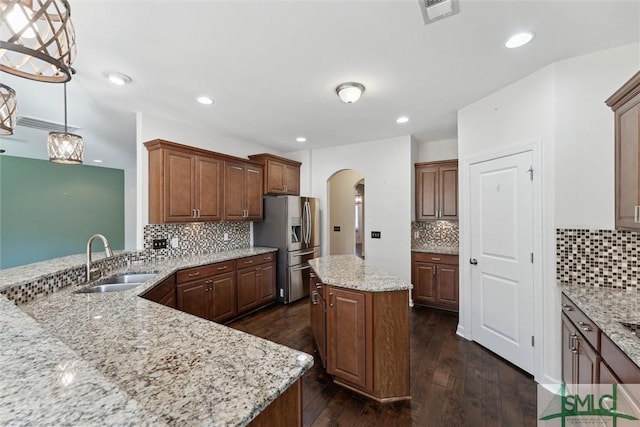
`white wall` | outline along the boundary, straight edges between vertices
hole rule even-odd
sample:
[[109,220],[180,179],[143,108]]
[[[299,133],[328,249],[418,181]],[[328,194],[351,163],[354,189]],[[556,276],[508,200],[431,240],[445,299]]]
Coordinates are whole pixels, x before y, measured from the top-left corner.
[[604,101],[638,70],[638,45],[634,44],[593,54],[556,62],[556,228],[614,229],[614,128],[613,113]]
[[136,116],[136,128],[137,186],[139,190],[137,196],[137,213],[136,242],[138,250],[143,248],[143,230],[148,221],[148,152],[142,143],[155,139],[161,139],[244,158],[249,155],[268,152],[274,154],[282,154],[269,147],[255,143],[241,141],[221,134],[217,134],[209,129],[200,129],[150,114],[138,112]]
[[457,139],[447,139],[445,140],[431,141],[417,142],[417,158],[416,162],[424,162],[458,159],[458,143]]
[[125,239],[125,250],[135,250],[137,247],[136,241],[137,207],[137,190],[136,185],[137,183],[136,168],[134,167],[124,169],[124,199]]
[[[365,180],[365,244],[367,261],[390,273],[410,281],[410,229],[412,198],[412,145],[410,136],[392,138],[323,149],[310,150],[308,164],[303,166],[303,174],[310,169],[309,195],[319,198],[321,208],[322,250],[324,255],[328,254],[327,181],[335,172],[346,169],[353,169],[361,172]],[[284,154],[287,157],[302,161],[302,155],[298,152]],[[371,230],[382,232],[382,239],[370,239]]]
[[[357,171],[351,170],[344,170],[337,173],[330,178],[328,194],[329,200],[328,206],[329,216],[328,232],[330,236],[330,255],[347,254],[355,254],[355,186],[364,176]],[[334,231],[334,226],[339,226],[341,231]],[[365,193],[367,184],[365,179]]]
[[[536,379],[540,382],[556,382],[560,380],[560,316],[558,311],[560,290],[556,283],[555,228],[560,227],[587,227],[610,228],[612,223],[613,196],[613,114],[606,111],[603,101],[636,71],[638,62],[638,45],[632,45],[554,63],[459,111],[458,118],[458,148],[460,163],[460,198],[461,210],[460,233],[460,260],[471,258],[469,235],[469,163],[477,158],[513,148],[532,141],[538,143],[541,166],[537,172],[541,178],[541,206],[536,206],[535,215],[540,218],[542,228],[536,238],[540,241],[539,258],[543,262],[534,266],[541,276],[534,278],[536,336],[542,345],[536,347]],[[461,260],[461,289],[460,328],[465,336],[472,337],[470,318],[470,267]]]

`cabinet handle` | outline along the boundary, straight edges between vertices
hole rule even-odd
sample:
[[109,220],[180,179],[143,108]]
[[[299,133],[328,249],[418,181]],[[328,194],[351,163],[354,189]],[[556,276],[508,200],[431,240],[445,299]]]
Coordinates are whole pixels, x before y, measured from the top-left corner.
[[196,209],[192,209],[192,218],[196,218]]
[[262,271],[260,267],[257,267],[256,270],[256,276],[262,276]]
[[436,258],[434,257],[430,259],[433,261],[439,261],[442,259],[440,258]]
[[567,304],[563,303],[562,306],[563,309],[567,311],[573,311],[573,310],[572,306],[571,306]]
[[571,350],[573,354],[578,354],[579,352],[579,347],[580,341],[578,337],[576,336],[574,339],[574,345]]
[[188,273],[188,277],[195,277],[201,274],[200,272],[197,272],[193,273]]
[[317,291],[313,291],[311,295],[311,301],[313,305],[317,305],[318,304],[317,297]]
[[329,293],[329,303],[330,307],[333,307],[334,306],[333,299],[334,295],[331,291],[331,293]]
[[217,270],[223,270],[227,269],[228,266],[225,266],[221,267],[217,267]]
[[586,324],[585,322],[579,321],[578,323],[583,331],[587,331],[588,332],[592,330],[590,325]]
[[212,281],[214,280],[210,279],[206,281],[205,280],[205,284],[211,284],[214,282]]
[[201,217],[200,210],[201,209],[196,209],[197,213],[197,218],[200,218]]
[[573,351],[574,349],[574,339],[578,336],[574,333],[573,332],[570,336],[569,344],[568,348]]
[[253,260],[246,260],[245,259],[244,264],[252,264],[253,262]]

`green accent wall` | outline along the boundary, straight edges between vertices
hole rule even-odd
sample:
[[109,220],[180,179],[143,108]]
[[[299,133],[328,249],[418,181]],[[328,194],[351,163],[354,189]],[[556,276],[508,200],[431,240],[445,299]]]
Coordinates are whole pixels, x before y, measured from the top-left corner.
[[[124,170],[80,165],[63,165],[41,160],[0,155],[0,269],[12,267],[73,254],[85,253],[87,240],[95,233],[105,234],[114,250],[124,249]],[[103,249],[99,243],[94,249]]]

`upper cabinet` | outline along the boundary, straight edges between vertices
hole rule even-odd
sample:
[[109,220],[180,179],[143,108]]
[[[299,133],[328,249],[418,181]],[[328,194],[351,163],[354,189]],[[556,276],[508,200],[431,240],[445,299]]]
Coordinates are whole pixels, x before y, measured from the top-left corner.
[[149,153],[149,222],[157,224],[183,222],[207,222],[225,220],[262,220],[262,183],[263,171],[262,166],[249,161],[218,153],[161,140],[154,140],[145,143]]
[[261,166],[245,162],[235,162],[227,161],[225,168],[225,218],[228,220],[262,220],[263,216],[262,191],[263,171]]
[[447,160],[449,161],[420,163],[415,163],[416,195],[415,205],[416,207],[416,220],[442,219],[453,220],[458,220],[458,160]]
[[264,153],[248,156],[253,161],[262,164],[265,170],[263,189],[265,194],[276,195],[300,195],[300,169],[301,163],[296,161],[277,156],[270,154]]
[[640,170],[639,166],[640,144],[640,72],[638,72],[605,102],[614,111],[615,129],[615,225],[617,229],[623,229],[635,231],[640,230]]

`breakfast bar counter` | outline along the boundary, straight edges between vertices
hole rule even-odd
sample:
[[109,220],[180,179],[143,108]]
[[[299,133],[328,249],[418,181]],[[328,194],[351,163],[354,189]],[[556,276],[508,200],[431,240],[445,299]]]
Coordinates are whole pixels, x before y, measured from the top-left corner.
[[209,425],[213,426],[246,425],[300,379],[314,363],[310,355],[138,297],[178,270],[273,251],[270,247],[245,249],[177,259],[140,263],[121,268],[118,272],[157,271],[159,276],[134,289],[108,293],[75,293],[77,286],[70,286],[17,307],[0,295],[0,318],[2,322],[0,358],[4,371],[0,384],[0,425]]

